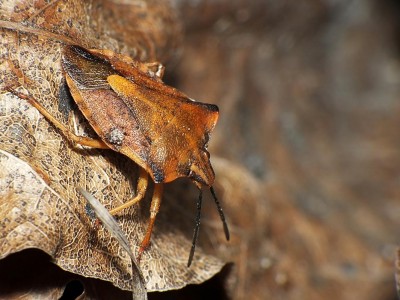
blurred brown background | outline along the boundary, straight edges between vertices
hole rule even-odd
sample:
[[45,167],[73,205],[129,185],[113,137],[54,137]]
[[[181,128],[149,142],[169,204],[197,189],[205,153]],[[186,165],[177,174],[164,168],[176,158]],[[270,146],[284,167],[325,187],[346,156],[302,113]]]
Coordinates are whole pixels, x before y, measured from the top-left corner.
[[212,205],[208,212],[215,215],[215,227],[210,235],[218,235],[218,241],[211,241],[215,248],[220,248],[221,256],[236,263],[226,284],[227,294],[236,299],[396,299],[393,264],[400,223],[400,132],[400,63],[399,58],[400,2],[392,0],[308,0],[304,1],[246,0],[221,1],[175,1],[185,25],[184,49],[172,74],[167,74],[170,81],[195,99],[218,104],[220,108],[220,120],[209,144],[217,175],[216,189],[222,194],[223,202],[233,233],[232,242],[223,245],[223,235],[214,232],[221,229]]

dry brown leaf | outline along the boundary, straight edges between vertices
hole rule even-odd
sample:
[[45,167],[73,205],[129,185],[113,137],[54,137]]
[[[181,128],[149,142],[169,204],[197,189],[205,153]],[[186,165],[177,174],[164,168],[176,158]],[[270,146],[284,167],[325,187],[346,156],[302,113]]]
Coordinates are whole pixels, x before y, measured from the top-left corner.
[[[115,219],[105,207],[95,198],[89,193],[82,188],[78,187],[77,189],[85,198],[88,202],[87,211],[92,209],[95,214],[94,218],[96,221],[96,217],[100,220],[103,225],[109,232],[118,242],[121,247],[126,251],[131,259],[132,277],[132,299],[141,299],[146,300],[147,296],[144,279],[136,260],[135,255],[132,251],[128,240],[120,227]],[[90,211],[87,215],[91,215]]]
[[[121,289],[131,289],[130,258],[104,228],[95,231],[85,211],[85,199],[74,190],[78,186],[82,186],[104,204],[107,208],[116,207],[131,197],[136,180],[136,166],[126,158],[114,152],[74,148],[33,108],[24,101],[3,91],[0,98],[0,139],[1,143],[0,162],[0,225],[2,229],[0,241],[0,259],[27,248],[38,248],[49,254],[62,269],[81,275],[109,281]],[[106,48],[147,60],[157,57],[160,61],[171,56],[179,40],[179,26],[173,14],[164,1],[79,1],[75,0],[33,4],[29,2],[2,2],[0,8],[0,50],[0,88],[2,92],[5,84],[17,82],[15,73],[21,72],[30,81],[20,82],[25,91],[35,98],[60,120],[81,134],[87,130],[86,123],[78,116],[68,120],[58,109],[58,96],[62,78],[60,63],[60,52],[65,43],[74,42],[90,48]],[[181,222],[168,202],[164,201],[153,235],[151,247],[143,255],[140,265],[149,291],[176,289],[192,283],[200,283],[214,275],[224,265],[221,261],[198,250],[191,267],[186,267],[192,228],[185,228],[187,219]],[[140,205],[125,211],[118,219],[135,252],[144,234],[148,217],[148,199]],[[193,201],[193,212],[195,209],[195,199],[182,199],[171,201]]]

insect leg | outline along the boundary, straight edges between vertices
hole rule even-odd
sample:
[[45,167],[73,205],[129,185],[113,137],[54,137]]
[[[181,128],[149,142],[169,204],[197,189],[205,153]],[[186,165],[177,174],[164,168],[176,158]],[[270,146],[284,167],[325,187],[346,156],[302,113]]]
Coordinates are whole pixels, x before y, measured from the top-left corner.
[[138,258],[137,260],[139,261],[141,256],[144,251],[148,246],[150,242],[151,235],[156,217],[157,214],[159,210],[161,203],[163,191],[163,184],[155,184],[154,191],[151,203],[150,212],[150,218],[148,226],[146,232],[145,236],[142,241],[139,250],[138,254]]
[[71,132],[66,126],[61,123],[52,115],[38,102],[33,98],[25,94],[10,88],[6,89],[16,96],[29,102],[33,106],[51,123],[65,135],[68,139],[70,141],[77,144],[94,148],[103,149],[110,149],[103,141],[86,137],[79,136]]
[[136,196],[134,197],[130,200],[120,206],[117,207],[111,210],[109,214],[114,215],[116,214],[122,210],[135,204],[140,201],[144,197],[148,184],[148,176],[147,172],[143,169],[141,168],[137,185]]

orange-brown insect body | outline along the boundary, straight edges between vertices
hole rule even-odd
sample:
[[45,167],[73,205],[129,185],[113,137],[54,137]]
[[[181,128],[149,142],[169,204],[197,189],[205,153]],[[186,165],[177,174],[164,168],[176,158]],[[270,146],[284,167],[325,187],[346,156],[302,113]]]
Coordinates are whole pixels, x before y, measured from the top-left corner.
[[64,51],[62,62],[66,80],[75,101],[82,112],[101,139],[112,149],[129,157],[150,174],[155,183],[163,183],[172,181],[179,177],[189,177],[200,187],[204,185],[211,186],[214,181],[214,174],[206,147],[210,133],[213,129],[218,119],[218,106],[192,101],[183,93],[162,83],[159,78],[142,64],[133,61],[129,58],[106,50],[88,50],[75,46],[67,46]]

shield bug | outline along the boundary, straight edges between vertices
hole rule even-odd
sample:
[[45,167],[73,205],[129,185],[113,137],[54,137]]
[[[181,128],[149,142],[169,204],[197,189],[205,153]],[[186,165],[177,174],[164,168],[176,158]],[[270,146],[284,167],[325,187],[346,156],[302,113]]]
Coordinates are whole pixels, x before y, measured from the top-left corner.
[[226,238],[229,241],[229,230],[221,207],[212,187],[215,177],[207,147],[210,134],[218,120],[218,106],[194,101],[178,90],[163,83],[161,79],[163,68],[161,64],[137,62],[126,56],[115,53],[109,50],[91,50],[71,45],[64,48],[62,59],[62,67],[69,90],[78,107],[100,139],[76,136],[50,114],[35,100],[23,94],[11,91],[18,96],[27,100],[33,105],[70,140],[75,143],[96,148],[111,149],[127,156],[141,167],[135,196],[124,204],[111,210],[110,213],[114,215],[124,209],[140,201],[144,196],[148,185],[149,174],[155,185],[150,208],[150,218],[146,233],[139,248],[138,259],[149,244],[154,223],[161,203],[164,183],[170,182],[180,177],[189,177],[199,189],[196,220],[191,250],[188,261],[189,267],[193,258],[200,222],[203,187],[208,187],[215,201],[223,226]]

